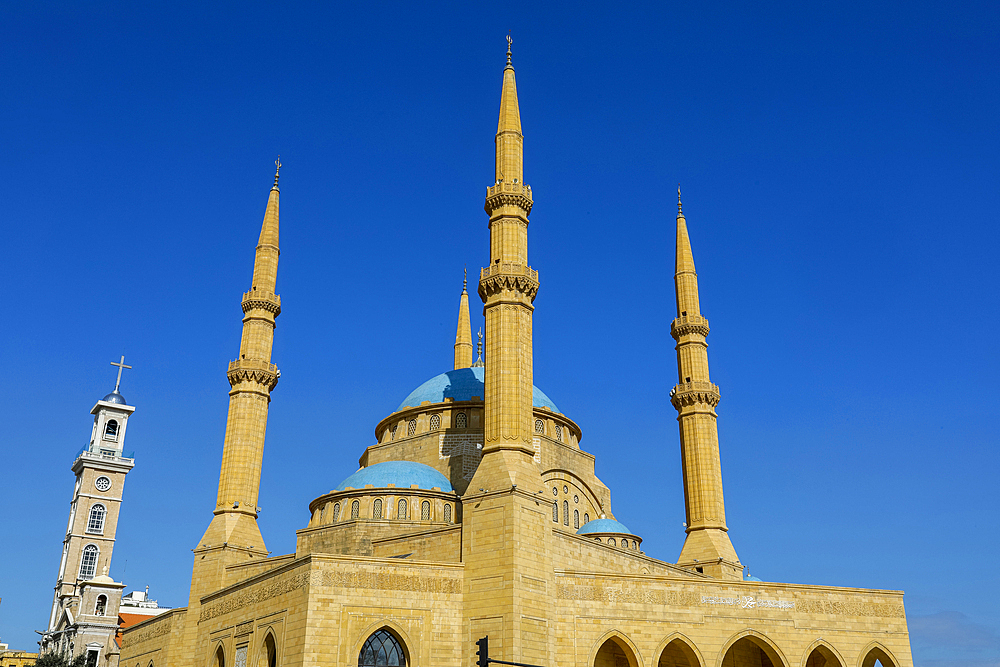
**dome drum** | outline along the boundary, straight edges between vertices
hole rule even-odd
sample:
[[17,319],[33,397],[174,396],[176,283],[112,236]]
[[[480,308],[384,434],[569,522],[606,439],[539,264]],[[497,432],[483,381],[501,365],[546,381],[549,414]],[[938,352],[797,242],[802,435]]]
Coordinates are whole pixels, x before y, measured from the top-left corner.
[[404,522],[412,524],[454,525],[460,523],[460,500],[454,492],[431,489],[385,487],[379,488],[369,486],[361,489],[349,489],[331,492],[315,499],[309,504],[310,519],[307,529],[329,527],[361,521],[368,522]]
[[619,549],[640,552],[642,538],[634,534],[624,525],[613,519],[602,518],[593,520],[583,526],[575,533],[580,536],[593,539],[610,547],[614,547]]

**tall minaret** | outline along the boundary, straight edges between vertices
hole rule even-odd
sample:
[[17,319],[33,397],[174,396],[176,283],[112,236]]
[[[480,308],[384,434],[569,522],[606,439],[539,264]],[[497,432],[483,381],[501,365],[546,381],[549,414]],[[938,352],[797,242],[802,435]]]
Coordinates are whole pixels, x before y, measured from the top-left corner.
[[463,289],[461,294],[459,314],[454,352],[454,369],[470,368],[473,364],[473,349],[467,287],[467,275],[463,280]]
[[677,315],[671,326],[671,334],[676,341],[679,381],[671,392],[671,402],[678,412],[685,498],[687,535],[678,564],[719,578],[742,579],[742,568],[728,535],[725,517],[719,448],[715,408],[720,399],[719,388],[710,382],[706,338],[709,331],[708,321],[700,313],[697,277],[678,187],[678,211],[676,219],[676,253],[675,276]]
[[483,459],[473,481],[496,489],[516,483],[526,472],[532,480],[539,474],[533,462],[532,395],[532,304],[539,286],[537,273],[527,264],[527,241],[528,215],[533,205],[531,188],[523,182],[523,143],[514,71],[509,47],[504,71],[498,127],[495,142],[495,184],[487,188],[485,210],[489,216],[490,244],[490,265],[482,269],[478,292],[483,301],[486,324],[485,412]]
[[256,252],[251,289],[242,297],[243,327],[239,358],[229,363],[227,375],[231,388],[217,500],[212,521],[195,550],[195,562],[189,607],[207,592],[223,587],[226,566],[253,558],[266,556],[266,548],[257,524],[257,502],[270,394],[277,384],[280,373],[271,360],[271,355],[275,320],[280,312],[280,297],[275,294],[276,276],[279,254],[279,201],[278,170],[270,191]]

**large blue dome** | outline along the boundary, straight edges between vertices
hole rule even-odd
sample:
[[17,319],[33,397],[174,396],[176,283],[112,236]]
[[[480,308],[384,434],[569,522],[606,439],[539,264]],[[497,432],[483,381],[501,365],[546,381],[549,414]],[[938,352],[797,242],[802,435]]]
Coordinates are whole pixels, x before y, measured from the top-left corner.
[[[409,407],[417,407],[423,402],[439,403],[447,399],[458,401],[468,401],[475,395],[481,399],[485,397],[484,381],[484,367],[473,367],[448,371],[432,378],[413,390],[399,406],[396,411]],[[548,396],[537,387],[533,387],[533,407],[545,407],[554,412],[560,412]]]
[[386,488],[391,484],[398,488],[409,488],[414,485],[421,489],[430,490],[436,487],[445,492],[453,492],[452,485],[446,477],[432,467],[421,463],[408,461],[388,461],[375,464],[359,470],[351,475],[334,489],[339,492],[349,487],[356,489],[362,489],[369,484],[376,488]]
[[612,533],[632,535],[633,533],[625,526],[616,520],[610,519],[595,519],[583,525],[577,532],[577,534],[604,533]]

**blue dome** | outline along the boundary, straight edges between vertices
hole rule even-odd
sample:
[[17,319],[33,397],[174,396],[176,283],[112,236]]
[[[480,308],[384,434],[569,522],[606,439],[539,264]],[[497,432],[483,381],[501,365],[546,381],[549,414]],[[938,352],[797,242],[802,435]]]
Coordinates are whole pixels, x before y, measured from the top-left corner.
[[334,489],[339,492],[349,487],[356,489],[362,489],[369,484],[376,488],[386,488],[391,484],[398,488],[409,488],[413,485],[417,485],[420,489],[430,490],[436,486],[445,492],[452,492],[453,488],[448,479],[438,471],[424,464],[407,461],[388,461],[362,468],[350,476]]
[[577,534],[606,533],[614,533],[632,535],[634,534],[624,525],[616,520],[608,519],[595,519],[583,525],[577,532]]
[[127,405],[127,403],[123,396],[116,390],[106,395],[100,401],[117,404]]
[[[410,407],[417,407],[423,402],[439,403],[447,399],[458,401],[468,401],[474,396],[485,398],[484,379],[485,367],[474,367],[448,371],[432,378],[415,389],[398,407],[397,411]],[[538,387],[533,387],[533,407],[545,407],[554,412],[560,412],[553,402]]]

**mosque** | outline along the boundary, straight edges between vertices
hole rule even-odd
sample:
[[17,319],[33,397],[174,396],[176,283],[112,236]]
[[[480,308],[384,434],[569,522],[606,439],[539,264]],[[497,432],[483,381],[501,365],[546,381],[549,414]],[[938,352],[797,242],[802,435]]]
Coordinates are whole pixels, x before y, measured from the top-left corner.
[[[297,527],[295,553],[270,557],[257,523],[259,485],[269,401],[280,375],[270,353],[281,301],[275,290],[279,255],[279,192],[277,172],[266,206],[250,288],[242,295],[243,331],[238,359],[229,362],[230,399],[217,499],[209,525],[195,546],[189,605],[154,616],[124,631],[120,654],[106,657],[126,667],[348,667],[468,667],[486,662],[551,667],[874,667],[912,667],[902,592],[766,582],[746,577],[726,524],[716,419],[719,388],[710,381],[707,353],[708,321],[702,314],[687,223],[678,198],[675,278],[677,315],[670,329],[676,344],[678,378],[668,397],[678,414],[687,535],[680,556],[672,563],[643,552],[642,539],[614,516],[608,487],[595,475],[595,457],[581,448],[581,427],[533,382],[532,315],[540,275],[527,264],[528,231],[534,191],[523,180],[523,142],[514,72],[509,48],[502,79],[494,181],[486,189],[490,255],[475,287],[484,304],[485,340],[477,354],[470,329],[468,289],[461,293],[453,368],[419,385],[374,428],[375,442],[360,453],[360,469],[309,503],[309,522]],[[99,430],[114,416],[123,423],[131,410],[113,396],[95,406]],[[75,608],[86,614],[93,597],[117,586],[90,565],[90,595]]]

